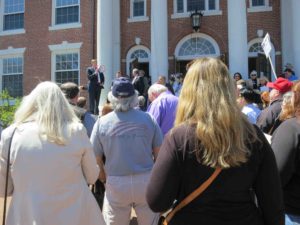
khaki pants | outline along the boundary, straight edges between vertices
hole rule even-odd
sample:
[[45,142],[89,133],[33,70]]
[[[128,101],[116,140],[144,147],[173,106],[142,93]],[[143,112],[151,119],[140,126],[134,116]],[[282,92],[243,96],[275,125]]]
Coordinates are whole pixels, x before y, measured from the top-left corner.
[[135,209],[139,225],[150,225],[157,224],[158,214],[151,211],[146,202],[145,196],[146,194],[146,189],[150,176],[150,172],[145,173],[126,176],[107,176],[106,189],[103,207],[103,214],[106,225],[128,225],[130,221],[130,218],[132,207]]

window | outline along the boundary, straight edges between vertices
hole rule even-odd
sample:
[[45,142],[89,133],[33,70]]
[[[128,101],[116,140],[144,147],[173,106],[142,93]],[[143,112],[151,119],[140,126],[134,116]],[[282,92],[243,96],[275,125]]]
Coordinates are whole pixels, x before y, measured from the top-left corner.
[[23,96],[23,57],[21,56],[11,56],[13,57],[4,58],[0,61],[2,61],[2,86],[2,90],[7,90],[9,94],[13,97],[19,97]]
[[171,18],[178,18],[189,17],[191,12],[193,12],[197,10],[200,11],[204,12],[204,16],[215,15],[221,15],[222,13],[219,9],[219,1],[221,0],[174,0],[174,13]]
[[49,27],[49,30],[58,30],[62,29],[79,28],[81,27],[80,18],[80,0],[52,0],[52,26]]
[[79,22],[79,0],[56,0],[56,8],[55,24],[78,23],[76,22]]
[[219,47],[217,43],[214,39],[207,35],[202,33],[194,33],[196,34],[188,35],[181,40],[177,45],[175,51],[175,55],[177,60],[190,60],[195,59],[201,57],[219,57],[220,55],[220,51]]
[[55,59],[55,82],[61,84],[67,82],[73,82],[77,84],[79,84],[79,58],[78,53],[69,53],[67,54],[56,54]]
[[268,11],[272,11],[272,7],[270,6],[269,5],[269,0],[249,0],[249,7],[247,11],[250,12],[259,12]]
[[53,81],[60,84],[67,82],[73,82],[79,85],[80,83],[80,48],[82,44],[83,43],[69,43],[65,41],[61,44],[57,45],[49,45],[49,48],[52,53],[51,60],[51,71],[52,81]]
[[3,25],[3,31],[20,29],[24,28],[24,5],[24,0],[4,0],[4,6]]
[[253,7],[260,6],[265,6],[265,0],[252,0],[252,5]]
[[130,19],[129,17],[128,22],[148,21],[149,19],[146,15],[146,0],[130,0]]

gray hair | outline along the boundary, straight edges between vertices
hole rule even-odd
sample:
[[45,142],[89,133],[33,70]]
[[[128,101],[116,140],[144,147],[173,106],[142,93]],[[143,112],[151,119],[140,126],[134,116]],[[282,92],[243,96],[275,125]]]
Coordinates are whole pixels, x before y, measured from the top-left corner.
[[138,104],[138,93],[135,89],[135,94],[132,96],[125,98],[118,98],[114,96],[113,97],[111,90],[108,94],[108,99],[112,105],[112,107],[115,111],[122,112],[126,112],[130,110],[131,109],[135,108]]
[[156,84],[151,85],[149,89],[148,90],[148,94],[149,96],[153,94],[159,95],[160,94],[168,90],[169,89],[165,86],[160,84],[154,83]]

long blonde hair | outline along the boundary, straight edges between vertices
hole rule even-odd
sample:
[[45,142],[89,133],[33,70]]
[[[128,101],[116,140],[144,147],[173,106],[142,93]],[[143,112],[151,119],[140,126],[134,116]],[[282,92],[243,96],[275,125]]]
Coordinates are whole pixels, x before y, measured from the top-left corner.
[[196,135],[197,143],[195,151],[198,161],[205,165],[212,167],[218,167],[225,168],[237,166],[247,161],[248,157],[250,153],[246,145],[245,140],[248,136],[253,141],[256,137],[256,133],[253,127],[242,114],[236,103],[235,84],[229,73],[227,68],[220,60],[212,58],[203,58],[195,61],[189,68],[182,87],[176,114],[175,127],[184,124],[182,123],[196,124]]
[[71,135],[73,126],[80,122],[76,116],[73,110],[61,91],[59,87],[54,83],[48,81],[38,84],[36,87],[29,95],[24,97],[20,106],[15,114],[15,118],[14,122],[17,126],[25,122],[30,121],[35,121],[39,127],[39,131],[40,135],[49,141],[57,144],[62,145],[66,144],[67,140]]

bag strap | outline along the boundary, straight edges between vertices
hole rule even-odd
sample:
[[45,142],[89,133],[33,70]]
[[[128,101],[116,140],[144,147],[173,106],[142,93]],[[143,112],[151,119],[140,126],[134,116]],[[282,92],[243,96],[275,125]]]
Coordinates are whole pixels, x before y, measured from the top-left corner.
[[187,205],[203,192],[205,191],[216,178],[218,176],[222,169],[220,168],[216,168],[213,174],[203,183],[194,191],[185,198],[169,213],[165,219],[167,223],[169,222],[178,211]]
[[8,192],[7,194],[8,190],[8,178],[10,166],[10,153],[12,141],[14,134],[16,130],[16,127],[15,127],[12,133],[9,143],[7,158],[6,176],[5,187],[4,205],[3,208],[3,216],[2,225],[5,225],[6,213],[7,198]]

